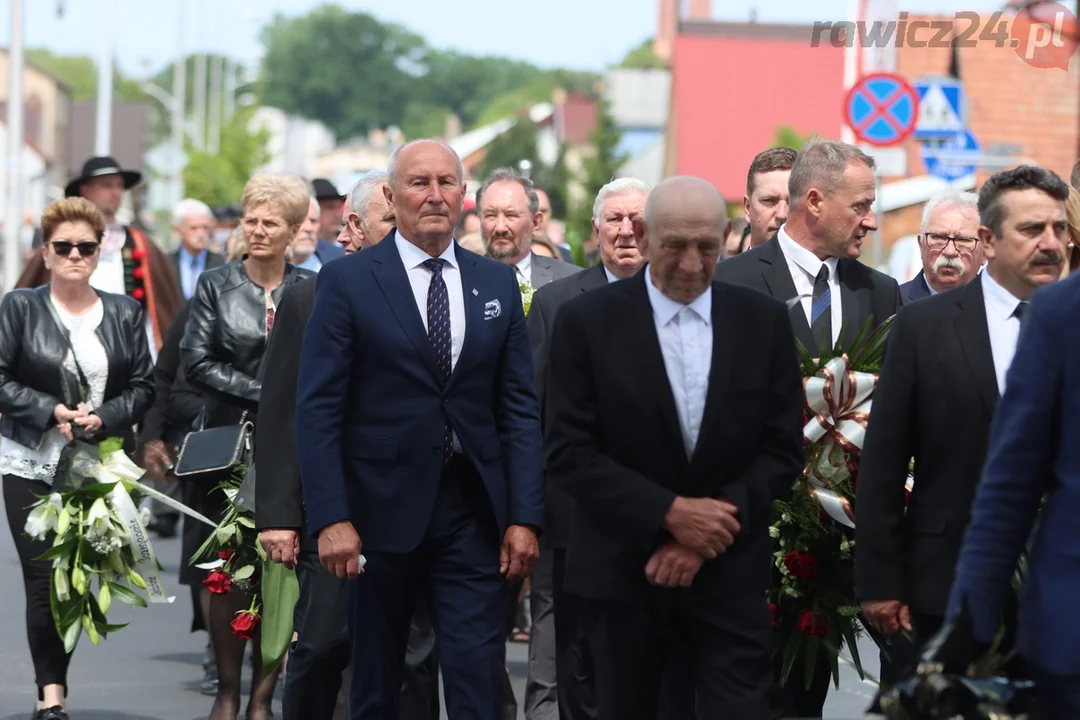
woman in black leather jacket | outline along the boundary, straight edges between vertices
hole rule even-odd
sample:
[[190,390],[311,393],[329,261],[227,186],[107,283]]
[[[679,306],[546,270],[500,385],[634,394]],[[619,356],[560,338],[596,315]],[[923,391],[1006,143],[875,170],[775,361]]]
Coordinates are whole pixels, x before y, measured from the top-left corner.
[[[314,275],[286,262],[286,252],[307,213],[310,193],[306,184],[296,176],[270,174],[254,176],[246,185],[242,200],[244,215],[241,222],[248,251],[242,260],[203,273],[199,278],[181,346],[186,376],[193,386],[205,391],[204,428],[238,425],[244,419],[254,422],[261,387],[257,377],[277,306],[286,287]],[[232,634],[230,624],[236,612],[248,608],[251,597],[235,589],[224,595],[211,595],[209,622],[218,671],[218,690],[210,720],[234,720],[240,711],[240,682],[245,642]],[[261,720],[270,718],[270,706],[277,674],[262,680],[258,634],[253,642],[254,679],[246,717]],[[223,496],[215,502],[223,512]]]
[[153,403],[152,364],[141,305],[128,297],[95,291],[89,280],[97,265],[106,222],[95,206],[84,198],[66,198],[48,205],[41,220],[44,262],[51,272],[51,285],[8,292],[0,307],[0,466],[8,522],[21,563],[26,595],[28,636],[38,689],[37,720],[66,720],[67,671],[70,660],[52,619],[50,604],[51,561],[35,560],[52,545],[46,538],[23,534],[31,505],[40,497],[52,493],[60,454],[73,437],[73,428],[98,438],[116,436],[133,439],[133,428]]

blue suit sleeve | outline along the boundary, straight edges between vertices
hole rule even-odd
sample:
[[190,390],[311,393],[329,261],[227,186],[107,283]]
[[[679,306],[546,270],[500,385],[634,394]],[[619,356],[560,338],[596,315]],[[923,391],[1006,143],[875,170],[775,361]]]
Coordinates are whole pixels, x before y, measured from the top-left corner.
[[508,521],[509,525],[531,525],[541,531],[543,523],[543,450],[538,401],[534,386],[533,359],[520,292],[511,271],[506,273],[513,286],[510,293],[512,300],[510,329],[504,346],[497,418],[509,494],[509,508]]
[[965,536],[947,612],[947,620],[954,620],[965,603],[972,617],[976,640],[987,643],[992,641],[1000,626],[1003,603],[1018,562],[1034,525],[1043,495],[1049,484],[1055,434],[1054,429],[1062,383],[1062,351],[1057,340],[1066,329],[1056,329],[1052,314],[1055,305],[1050,301],[1041,305],[1036,300],[1030,307],[1006,381],[1006,391],[997,407],[989,441],[990,450],[972,509],[972,518]]
[[304,333],[296,401],[296,436],[308,530],[314,538],[324,528],[334,523],[351,519],[342,452],[344,442],[343,433],[353,361],[353,324],[347,292],[339,267],[326,266],[320,273],[313,310]]

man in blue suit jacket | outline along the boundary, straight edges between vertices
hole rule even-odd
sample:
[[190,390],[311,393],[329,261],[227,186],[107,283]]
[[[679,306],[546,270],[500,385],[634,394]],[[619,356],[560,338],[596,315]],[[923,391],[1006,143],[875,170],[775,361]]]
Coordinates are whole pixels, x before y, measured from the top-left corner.
[[993,426],[988,459],[958,564],[948,615],[955,620],[964,604],[971,614],[976,641],[989,644],[999,628],[1004,601],[1019,557],[1034,526],[1044,495],[1048,494],[1029,557],[1021,602],[1018,649],[1034,667],[1041,703],[1048,718],[1080,718],[1080,628],[1075,607],[1080,590],[1080,454],[1076,440],[1080,435],[1080,379],[1075,370],[1080,362],[1080,335],[1074,330],[1080,307],[1080,276],[1037,290],[1027,311],[1015,355]]
[[[542,443],[530,348],[518,283],[510,267],[463,250],[451,239],[465,191],[461,161],[447,145],[422,139],[403,146],[391,157],[386,195],[398,221],[396,231],[374,247],[323,267],[302,351],[296,422],[306,513],[323,564],[338,577],[356,578],[350,593],[353,670],[351,713],[353,720],[396,719],[401,672],[415,596],[424,591],[431,602],[449,717],[495,720],[499,717],[504,587],[529,575],[539,554],[537,538],[543,519]],[[361,550],[367,563],[358,578]]]

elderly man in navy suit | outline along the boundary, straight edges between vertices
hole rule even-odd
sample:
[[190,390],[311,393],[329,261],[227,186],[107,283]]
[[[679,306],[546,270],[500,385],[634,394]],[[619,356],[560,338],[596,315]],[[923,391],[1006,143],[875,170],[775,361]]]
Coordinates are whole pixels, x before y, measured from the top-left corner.
[[[350,707],[353,720],[396,719],[409,624],[418,591],[430,600],[449,719],[498,720],[502,674],[503,602],[506,584],[529,576],[538,557],[538,536],[543,520],[543,451],[529,342],[518,282],[511,267],[461,249],[452,238],[466,188],[460,158],[443,143],[423,139],[401,146],[391,158],[385,195],[396,213],[396,232],[374,247],[323,267],[305,334],[297,399],[297,436],[309,532],[318,539],[320,560],[335,576],[355,578],[350,593],[353,676]],[[359,576],[361,551],[367,562]]]
[[922,218],[921,233],[918,238],[923,268],[916,277],[900,286],[901,299],[905,304],[967,284],[977,276],[985,261],[985,252],[978,236],[979,219],[977,194],[969,192],[947,192],[934,197],[925,206]]

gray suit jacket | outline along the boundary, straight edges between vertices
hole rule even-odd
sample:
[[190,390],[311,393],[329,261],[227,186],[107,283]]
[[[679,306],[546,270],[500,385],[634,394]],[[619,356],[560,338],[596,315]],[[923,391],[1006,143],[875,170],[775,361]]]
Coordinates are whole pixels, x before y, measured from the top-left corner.
[[583,270],[576,265],[556,259],[533,254],[531,261],[531,282],[534,290],[544,286],[553,281],[568,277]]

